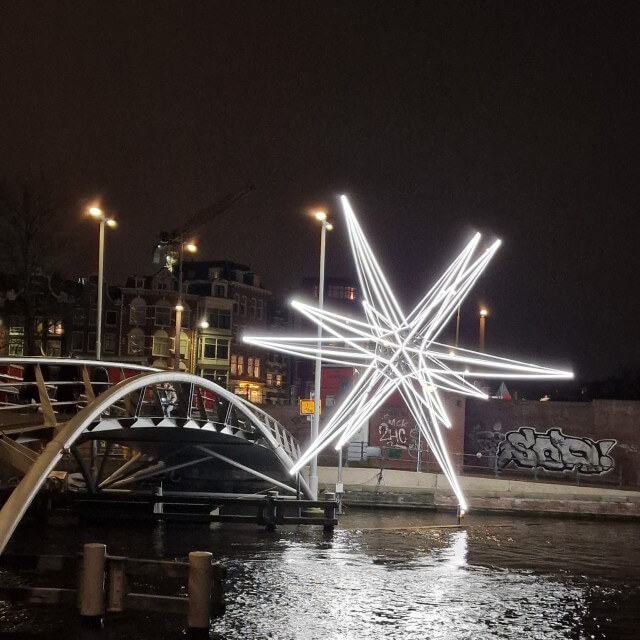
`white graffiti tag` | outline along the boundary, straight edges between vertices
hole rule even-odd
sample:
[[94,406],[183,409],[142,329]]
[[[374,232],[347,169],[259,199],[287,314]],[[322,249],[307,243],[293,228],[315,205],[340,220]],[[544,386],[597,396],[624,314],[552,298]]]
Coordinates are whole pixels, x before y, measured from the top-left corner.
[[407,448],[408,444],[407,439],[407,434],[408,422],[405,418],[393,417],[385,414],[381,423],[378,428],[380,436],[380,442],[390,447]]
[[518,430],[507,433],[504,441],[500,442],[498,449],[498,464],[501,469],[513,461],[517,466],[528,468],[541,467],[549,471],[577,470],[582,473],[604,473],[614,468],[614,460],[609,453],[618,441],[613,439],[595,441],[589,438],[582,438],[564,435],[560,429],[550,429],[545,433],[535,431],[531,428],[523,427]]

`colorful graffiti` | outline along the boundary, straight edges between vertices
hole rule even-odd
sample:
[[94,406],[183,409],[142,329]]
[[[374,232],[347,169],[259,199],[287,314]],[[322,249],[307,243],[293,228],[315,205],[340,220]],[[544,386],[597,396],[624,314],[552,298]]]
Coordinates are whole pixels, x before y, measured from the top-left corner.
[[503,468],[512,462],[520,467],[532,469],[536,467],[541,467],[548,471],[559,471],[576,470],[581,473],[594,474],[606,473],[614,467],[614,460],[609,454],[618,441],[613,439],[595,441],[589,438],[568,436],[558,429],[549,429],[546,433],[536,432],[533,428],[523,427],[516,431],[508,432],[498,446],[497,463],[499,467]]

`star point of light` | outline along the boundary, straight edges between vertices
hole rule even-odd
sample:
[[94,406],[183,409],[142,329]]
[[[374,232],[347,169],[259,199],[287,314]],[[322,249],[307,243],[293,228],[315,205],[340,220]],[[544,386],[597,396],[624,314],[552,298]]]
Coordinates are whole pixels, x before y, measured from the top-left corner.
[[482,236],[477,232],[464,249],[409,314],[404,314],[368,243],[346,196],[340,196],[361,290],[364,318],[360,320],[294,300],[290,303],[299,313],[321,328],[324,337],[278,336],[245,336],[244,341],[268,349],[287,353],[294,356],[354,367],[361,371],[352,388],[317,437],[291,469],[291,474],[295,474],[324,448],[332,443],[340,450],[394,392],[400,394],[444,473],[462,509],[468,508],[448,453],[441,430],[452,428],[439,391],[450,392],[485,399],[487,395],[468,379],[549,378],[571,378],[570,372],[520,362],[456,347],[437,342],[437,337],[482,273],[501,244],[498,239],[481,252],[477,250]]

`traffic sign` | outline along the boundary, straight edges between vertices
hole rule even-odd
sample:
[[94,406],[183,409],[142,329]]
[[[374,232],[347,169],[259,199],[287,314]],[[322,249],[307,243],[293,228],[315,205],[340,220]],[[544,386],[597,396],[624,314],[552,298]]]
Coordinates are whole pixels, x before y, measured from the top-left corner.
[[[315,408],[314,403],[314,399],[305,399],[299,398],[299,415],[313,415]],[[320,400],[319,412],[321,415],[322,411],[322,405]]]

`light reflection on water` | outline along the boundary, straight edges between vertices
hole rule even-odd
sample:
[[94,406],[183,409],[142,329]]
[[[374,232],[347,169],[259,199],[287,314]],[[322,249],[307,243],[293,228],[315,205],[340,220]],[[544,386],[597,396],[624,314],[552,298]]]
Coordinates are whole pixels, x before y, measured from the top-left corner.
[[[440,522],[452,523],[452,516],[401,512],[353,512],[341,519],[341,528],[329,537],[316,528],[283,529],[270,534],[254,527],[166,525],[148,529],[49,527],[39,535],[40,552],[76,552],[85,541],[105,541],[111,553],[143,557],[181,558],[193,549],[208,549],[228,566],[227,613],[214,624],[215,637],[292,639],[343,638],[475,639],[480,638],[637,638],[634,619],[640,600],[640,523],[477,516],[467,518],[468,529],[420,529],[416,526]],[[100,638],[152,637],[173,638],[181,637],[180,618],[131,614],[106,626]],[[54,618],[46,610],[27,617],[23,608],[0,608],[8,629],[32,633],[39,638],[59,624],[75,626],[73,615]],[[33,532],[28,529],[14,541],[12,551],[33,550]],[[90,637],[78,628],[78,637]]]

